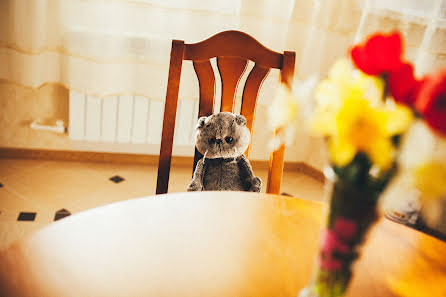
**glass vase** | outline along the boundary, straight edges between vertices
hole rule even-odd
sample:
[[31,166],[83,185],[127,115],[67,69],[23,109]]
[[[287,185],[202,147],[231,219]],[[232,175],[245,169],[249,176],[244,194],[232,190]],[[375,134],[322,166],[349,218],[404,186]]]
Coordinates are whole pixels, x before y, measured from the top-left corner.
[[313,277],[311,283],[299,293],[299,297],[339,297],[344,296],[348,288],[353,272],[352,268],[353,264],[360,254],[360,248],[364,242],[367,234],[371,227],[378,220],[377,203],[378,199],[394,172],[392,172],[379,179],[374,179],[370,173],[371,169],[370,163],[359,161],[350,168],[340,168],[330,167],[325,170],[326,182],[326,195],[328,200],[326,221],[322,230],[320,244]]

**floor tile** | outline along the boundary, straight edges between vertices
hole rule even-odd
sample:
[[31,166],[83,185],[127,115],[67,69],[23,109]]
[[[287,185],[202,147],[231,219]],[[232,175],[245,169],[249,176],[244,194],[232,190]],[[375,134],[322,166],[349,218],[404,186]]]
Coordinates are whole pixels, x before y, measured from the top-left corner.
[[50,162],[40,167],[38,172],[24,172],[11,176],[4,177],[5,182],[13,193],[22,198],[30,200],[41,208],[49,208],[54,207],[58,209],[65,207],[65,201],[76,199],[104,187],[110,186],[110,182],[94,171],[80,164],[73,162]]
[[116,175],[117,176],[114,176],[108,179],[111,181],[115,183],[119,183],[125,180],[125,179],[120,176]]
[[18,221],[29,221],[31,222],[35,220],[36,216],[36,212],[20,212],[18,217],[17,220]]
[[30,235],[40,229],[47,225],[46,223],[30,222],[20,222],[14,221],[16,222],[4,222],[0,223],[0,251],[6,248],[10,245],[15,241],[23,238]]
[[49,161],[43,160],[18,159],[3,159],[3,157],[0,161],[0,181],[4,184],[2,177],[7,176],[25,173],[26,172],[33,172],[48,162]]
[[54,220],[55,221],[59,220],[63,218],[71,215],[71,211],[70,213],[69,211],[65,209],[62,209],[60,210],[55,213]]
[[15,193],[13,189],[7,188],[5,187],[0,189],[0,210],[12,210],[19,211],[23,209],[32,209],[39,208],[39,204],[34,202],[30,199],[25,198],[27,197],[22,197]]
[[1,209],[0,218],[0,232],[1,230],[1,223],[6,222],[15,222],[17,221],[17,217],[20,212],[20,211],[11,210]]

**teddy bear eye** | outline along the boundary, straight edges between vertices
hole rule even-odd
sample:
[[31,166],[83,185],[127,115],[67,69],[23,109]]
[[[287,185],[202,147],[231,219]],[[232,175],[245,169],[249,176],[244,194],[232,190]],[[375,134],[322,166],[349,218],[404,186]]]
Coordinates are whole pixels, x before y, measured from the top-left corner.
[[229,144],[232,143],[233,139],[234,138],[227,136],[229,137],[225,137],[225,141]]
[[208,141],[209,141],[210,144],[214,144],[216,142],[216,138],[214,137],[210,137]]

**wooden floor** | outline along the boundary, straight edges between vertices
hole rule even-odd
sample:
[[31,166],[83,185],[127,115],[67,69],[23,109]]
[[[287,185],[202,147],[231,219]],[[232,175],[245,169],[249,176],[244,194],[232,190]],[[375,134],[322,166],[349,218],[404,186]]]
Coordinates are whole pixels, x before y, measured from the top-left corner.
[[[56,212],[62,210],[74,213],[122,200],[154,195],[156,185],[157,167],[147,165],[94,163],[80,162],[10,159],[0,159],[0,249],[3,249],[15,240],[33,232],[54,221]],[[281,191],[296,197],[314,200],[322,200],[323,194],[323,183],[295,170],[286,170],[284,173]],[[177,166],[172,168],[169,192],[181,192],[185,190],[191,178],[191,166]],[[267,170],[254,167],[254,171],[266,184]],[[109,179],[116,176],[124,179],[117,184]]]

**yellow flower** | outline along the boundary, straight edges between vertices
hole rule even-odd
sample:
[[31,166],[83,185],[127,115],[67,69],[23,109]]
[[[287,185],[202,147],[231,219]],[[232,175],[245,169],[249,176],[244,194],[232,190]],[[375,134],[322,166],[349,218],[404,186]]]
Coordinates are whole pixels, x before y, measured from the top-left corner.
[[415,185],[417,189],[421,192],[421,196],[425,199],[431,200],[435,200],[444,197],[446,194],[446,165],[439,162],[431,161],[416,168],[414,176],[415,178]]
[[331,136],[330,145],[330,151],[334,163],[340,166],[346,165],[353,159],[357,152],[362,152],[367,154],[373,163],[382,168],[386,168],[391,164],[394,159],[394,147],[392,143],[391,137],[404,131],[410,125],[411,113],[406,107],[398,106],[392,110],[388,110],[384,108],[372,108],[367,100],[359,98],[349,98],[344,103],[336,117],[336,134]]
[[407,108],[399,105],[387,106],[382,102],[383,84],[381,79],[376,79],[352,70],[348,62],[342,60],[335,64],[330,73],[329,79],[322,82],[316,90],[316,98],[318,105],[313,125],[313,131],[320,135],[329,137],[329,144],[331,159],[337,166],[344,166],[351,162],[355,155],[359,152],[366,153],[374,164],[384,169],[391,165],[395,157],[395,150],[391,137],[405,131],[412,122],[412,112]]
[[340,108],[343,102],[344,101],[350,98],[362,98],[368,100],[374,105],[378,104],[381,100],[384,89],[384,83],[382,79],[373,76],[369,76],[357,70],[353,69],[348,60],[342,59],[334,64],[329,73],[329,77],[318,85],[316,89],[315,96],[317,104],[317,109],[320,111],[334,111]]

